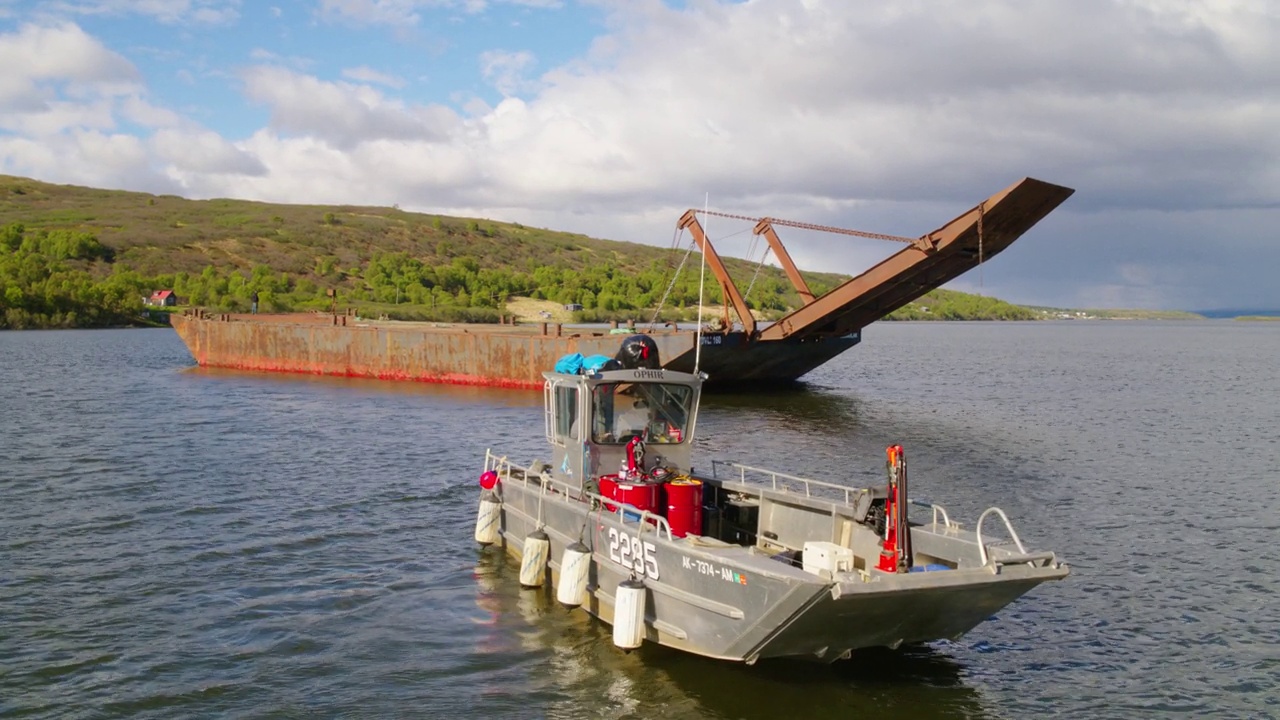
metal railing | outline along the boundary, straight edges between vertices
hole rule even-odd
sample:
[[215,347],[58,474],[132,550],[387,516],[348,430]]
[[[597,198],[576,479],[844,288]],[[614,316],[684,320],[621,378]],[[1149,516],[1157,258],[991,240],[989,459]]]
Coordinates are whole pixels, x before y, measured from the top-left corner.
[[[1027,551],[1008,518],[1002,510],[996,507],[992,507],[981,513],[975,529],[976,540],[979,547],[981,563],[983,567],[993,564],[1014,564],[1025,563],[1033,565],[1042,562],[1053,563],[1056,559],[1055,553],[1048,551],[1031,553]],[[982,535],[982,523],[990,514],[996,514],[1002,519],[1011,539],[1018,550],[1018,554],[1000,558],[992,558],[988,551]]]
[[[724,481],[717,469],[722,466],[736,470],[739,484],[766,487],[776,491],[792,492],[787,483],[794,483],[803,487],[803,492],[806,497],[814,497],[813,492],[815,487],[825,489],[843,497],[845,505],[851,505],[853,494],[861,491],[862,489],[807,478],[771,470],[746,465],[730,461],[712,460],[712,478]],[[769,477],[768,483],[753,480],[749,481],[747,475],[748,471]]]
[[[501,481],[517,482],[527,488],[533,485],[530,478],[535,478],[538,489],[538,505],[536,523],[542,524],[542,502],[548,493],[558,493],[569,499],[585,501],[595,501],[603,512],[619,516],[619,523],[625,526],[633,518],[637,524],[637,534],[647,526],[652,527],[669,541],[673,540],[672,530],[665,517],[618,500],[612,499],[562,482],[534,467],[535,463],[526,468],[512,463],[504,456],[496,456],[486,449],[485,471],[492,470],[498,474]],[[512,470],[519,470],[518,475]]]
[[946,511],[942,506],[927,500],[920,500],[909,498],[908,501],[910,504],[931,509],[933,513],[932,522],[935,527],[938,523],[938,517],[941,515],[945,527],[953,529],[958,529],[960,525],[951,521]]

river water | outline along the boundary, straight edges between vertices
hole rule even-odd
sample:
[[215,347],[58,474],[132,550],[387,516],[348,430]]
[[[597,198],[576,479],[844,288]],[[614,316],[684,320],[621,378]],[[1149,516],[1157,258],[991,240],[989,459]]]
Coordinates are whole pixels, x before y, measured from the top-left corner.
[[611,646],[609,629],[518,587],[518,566],[472,543],[478,474],[486,446],[522,461],[543,455],[541,394],[198,370],[172,330],[0,332],[0,716],[52,718],[293,717],[564,718],[769,718],[1276,717],[1280,671],[1280,324],[1208,322],[880,323],[865,330],[863,344],[809,375],[803,392],[708,397],[699,429],[701,452],[841,483],[880,477],[884,445],[902,443],[912,464],[912,494],[932,498],[969,523],[989,504],[1003,507],[1029,545],[1054,550],[1074,568],[1065,581],[1043,585],[960,640],[895,651],[866,651],[834,667],[775,661],[748,667],[701,659],[650,646],[626,655]]

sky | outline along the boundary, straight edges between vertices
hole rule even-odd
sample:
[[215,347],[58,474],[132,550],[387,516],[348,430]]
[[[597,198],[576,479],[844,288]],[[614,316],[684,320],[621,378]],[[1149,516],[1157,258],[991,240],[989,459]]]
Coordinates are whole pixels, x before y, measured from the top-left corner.
[[[395,205],[407,210],[487,218],[670,247],[679,215],[690,206],[917,237],[1027,175],[1077,189],[1075,195],[1005,252],[947,286],[1021,303],[1070,308],[1280,309],[1280,42],[1280,1],[1258,0],[282,0],[0,0],[0,173],[96,187],[289,203]],[[802,268],[856,274],[899,248],[887,242],[785,230],[781,237]],[[706,228],[722,254],[759,260],[765,246],[751,242],[750,224],[711,217]]]

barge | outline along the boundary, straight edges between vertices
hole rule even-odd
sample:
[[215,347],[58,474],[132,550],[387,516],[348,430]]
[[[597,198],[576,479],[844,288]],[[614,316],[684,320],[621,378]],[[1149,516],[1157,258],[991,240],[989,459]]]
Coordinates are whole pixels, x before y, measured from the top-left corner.
[[[691,373],[696,364],[713,385],[748,384],[754,386],[792,382],[860,342],[863,328],[1001,252],[1075,192],[1069,188],[1025,177],[930,233],[916,238],[901,238],[756,217],[755,233],[764,237],[804,304],[768,326],[758,324],[697,220],[698,211],[687,211],[677,226],[691,234],[726,299],[726,316],[719,330],[647,328],[669,370]],[[247,315],[213,314],[196,310],[172,317],[172,325],[200,366],[249,370],[536,389],[544,385],[543,370],[567,354],[608,354],[619,339],[607,329],[576,328],[550,324],[502,325],[357,321],[354,317],[334,314]],[[901,241],[906,247],[825,294],[814,296],[778,238],[776,228],[789,226]]]

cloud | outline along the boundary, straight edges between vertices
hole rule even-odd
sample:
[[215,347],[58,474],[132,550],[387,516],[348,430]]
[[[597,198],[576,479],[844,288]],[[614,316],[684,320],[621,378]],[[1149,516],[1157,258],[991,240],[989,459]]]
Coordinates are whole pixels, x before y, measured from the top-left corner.
[[0,35],[0,64],[7,69],[4,75],[6,81],[17,79],[24,82],[59,81],[78,83],[106,83],[135,84],[140,77],[133,65],[73,24],[47,26],[25,24],[14,34]]
[[94,187],[127,187],[137,190],[160,193],[173,193],[181,191],[181,186],[158,173],[152,167],[152,159],[144,142],[138,138],[130,135],[89,130],[74,130],[39,142],[25,138],[0,135],[0,165],[5,172],[35,177],[54,182],[78,184]]
[[347,21],[365,25],[385,25],[394,26],[417,25],[421,19],[419,11],[437,9],[456,10],[473,15],[483,13],[493,5],[511,5],[539,9],[558,9],[564,6],[562,0],[321,0],[318,13],[321,17],[330,21]]
[[319,16],[331,21],[345,20],[367,25],[416,25],[421,17],[415,11],[426,3],[413,0],[320,0]]
[[134,66],[74,25],[65,24],[54,26],[24,25],[16,33],[0,36],[0,67],[8,68],[0,78],[0,128],[30,136],[42,136],[72,127],[110,128],[113,124],[112,99],[141,91],[140,78]]
[[536,60],[533,54],[527,51],[510,52],[499,50],[492,50],[481,53],[479,59],[482,77],[504,96],[514,95],[532,86],[524,77],[525,73],[535,64]]
[[172,129],[164,129],[155,133],[150,140],[151,148],[157,156],[170,164],[170,171],[180,175],[195,173],[229,174],[240,176],[260,176],[266,172],[265,166],[255,157],[210,131],[195,131]]
[[99,15],[138,15],[149,16],[162,23],[171,24],[193,23],[208,25],[223,25],[232,24],[238,20],[240,0],[93,0],[84,2],[60,1],[45,3],[47,9],[61,14],[94,16]]
[[299,135],[308,135],[343,148],[350,148],[366,142],[383,139],[435,141],[443,139],[456,128],[457,117],[452,111],[440,106],[413,106],[387,97],[369,86],[340,82],[329,82],[274,66],[256,66],[246,70],[243,75],[247,97],[270,108],[272,128]]
[[342,69],[342,76],[346,78],[360,82],[379,84],[397,89],[403,88],[406,84],[403,79],[392,75],[382,73],[366,66]]
[[131,96],[123,99],[119,105],[119,114],[128,121],[147,128],[167,128],[176,127],[184,124],[183,118],[173,111],[157,106],[138,96]]

